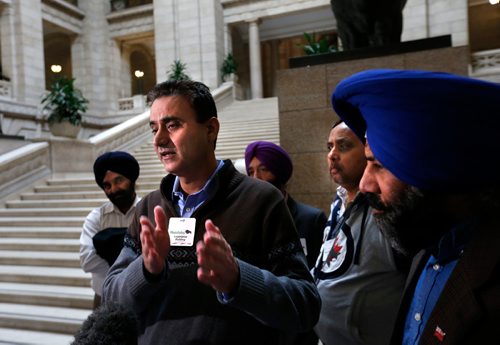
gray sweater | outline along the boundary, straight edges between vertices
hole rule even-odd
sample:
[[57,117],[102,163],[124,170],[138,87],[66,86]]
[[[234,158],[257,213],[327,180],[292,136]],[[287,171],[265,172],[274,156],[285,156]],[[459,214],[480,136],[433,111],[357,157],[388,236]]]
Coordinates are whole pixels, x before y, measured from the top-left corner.
[[[322,308],[319,321],[314,330],[325,345],[383,345],[389,342],[404,284],[406,275],[398,271],[391,246],[376,226],[371,209],[362,195],[358,194],[351,209],[344,212],[347,219],[343,225],[341,216],[335,233],[330,227],[332,214],[325,230],[325,240],[320,252],[314,273],[322,301]],[[336,202],[331,205],[333,211]],[[340,203],[340,197],[335,200]]]

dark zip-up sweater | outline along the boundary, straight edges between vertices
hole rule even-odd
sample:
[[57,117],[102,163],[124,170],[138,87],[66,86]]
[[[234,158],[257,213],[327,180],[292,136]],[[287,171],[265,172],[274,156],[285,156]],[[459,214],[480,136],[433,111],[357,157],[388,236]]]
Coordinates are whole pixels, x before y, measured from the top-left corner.
[[[116,301],[132,307],[138,315],[141,322],[139,344],[283,344],[287,334],[311,329],[317,321],[321,304],[319,296],[308,269],[292,219],[281,193],[268,183],[247,177],[237,172],[230,161],[226,161],[223,168],[216,174],[217,192],[192,214],[196,221],[195,244],[190,247],[171,247],[168,257],[168,270],[158,279],[149,279],[145,276],[139,238],[140,228],[139,217],[144,214],[154,223],[154,207],[161,204],[168,218],[178,216],[171,199],[174,176],[169,175],[162,180],[160,189],[147,195],[137,207],[136,215],[129,228],[124,248],[109,272],[104,284],[103,299]],[[212,219],[232,248],[240,266],[240,284],[233,298],[227,303],[223,303],[212,288],[199,282],[197,278],[196,242],[203,238],[205,219]]]

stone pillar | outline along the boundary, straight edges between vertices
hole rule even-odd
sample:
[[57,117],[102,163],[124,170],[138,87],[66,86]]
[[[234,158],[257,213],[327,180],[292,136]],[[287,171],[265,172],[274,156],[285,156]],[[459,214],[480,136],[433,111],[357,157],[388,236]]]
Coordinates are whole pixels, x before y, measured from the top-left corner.
[[187,66],[186,72],[192,79],[202,81],[211,88],[217,87],[220,82],[220,69],[224,55],[224,31],[222,7],[219,0],[199,0],[195,1],[175,0],[154,0],[155,51],[157,82],[165,81],[171,65],[175,60],[179,60]]
[[89,100],[89,106],[88,113],[92,115],[103,117],[107,116],[107,110],[112,108],[109,100],[116,101],[118,94],[112,90],[112,85],[110,81],[113,70],[120,67],[112,63],[114,56],[111,49],[112,43],[109,34],[108,23],[106,19],[106,15],[109,11],[110,2],[99,0],[87,0],[79,2],[79,7],[86,13],[83,23],[82,34],[74,39],[71,49],[73,70],[73,76],[75,79],[75,86],[82,91],[84,97]]
[[22,103],[34,105],[38,105],[45,90],[44,60],[43,39],[43,32],[40,1],[32,1],[12,0],[12,2],[3,6],[1,13],[1,24],[2,64],[3,74],[10,78],[12,87],[12,95],[15,100]]
[[156,0],[153,2],[154,8],[154,30],[155,34],[154,38],[155,46],[156,74],[156,80],[158,83],[167,80],[167,72],[175,59],[179,58],[178,45],[177,41],[178,37],[176,22],[176,0]]
[[252,99],[259,98],[263,97],[262,67],[261,60],[261,54],[259,32],[259,28],[260,20],[258,19],[248,21],[249,25],[249,47],[250,67],[250,71],[251,91]]

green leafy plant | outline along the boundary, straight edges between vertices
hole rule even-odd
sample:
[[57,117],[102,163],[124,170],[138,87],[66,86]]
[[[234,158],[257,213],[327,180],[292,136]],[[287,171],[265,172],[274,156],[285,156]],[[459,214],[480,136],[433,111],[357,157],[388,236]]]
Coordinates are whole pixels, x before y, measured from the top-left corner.
[[170,69],[167,73],[168,77],[168,80],[188,80],[192,79],[186,74],[186,68],[187,70],[186,64],[183,63],[179,60],[174,60],[174,64],[171,64]]
[[325,53],[335,52],[337,51],[337,47],[329,42],[328,37],[324,37],[318,40],[317,41],[315,33],[311,34],[304,32],[304,37],[308,44],[303,45],[303,49],[306,55],[313,55]]
[[80,126],[82,119],[82,114],[86,112],[87,108],[88,100],[84,98],[80,90],[76,89],[74,86],[74,78],[61,77],[54,80],[49,91],[42,99],[43,109],[49,113],[48,120],[49,124],[65,121],[66,120],[76,126]]
[[223,62],[221,69],[222,79],[224,82],[226,77],[237,72],[238,66],[236,62],[232,53],[228,53],[226,57]]

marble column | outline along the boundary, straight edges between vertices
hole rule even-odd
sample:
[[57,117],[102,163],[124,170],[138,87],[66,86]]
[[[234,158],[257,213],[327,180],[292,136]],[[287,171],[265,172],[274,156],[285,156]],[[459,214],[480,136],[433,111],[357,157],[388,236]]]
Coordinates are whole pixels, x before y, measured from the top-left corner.
[[253,19],[255,20],[248,21],[249,25],[249,47],[250,69],[250,73],[251,91],[252,99],[258,98],[262,98],[263,96],[262,67],[261,58],[260,40],[259,35],[259,29],[260,19]]

